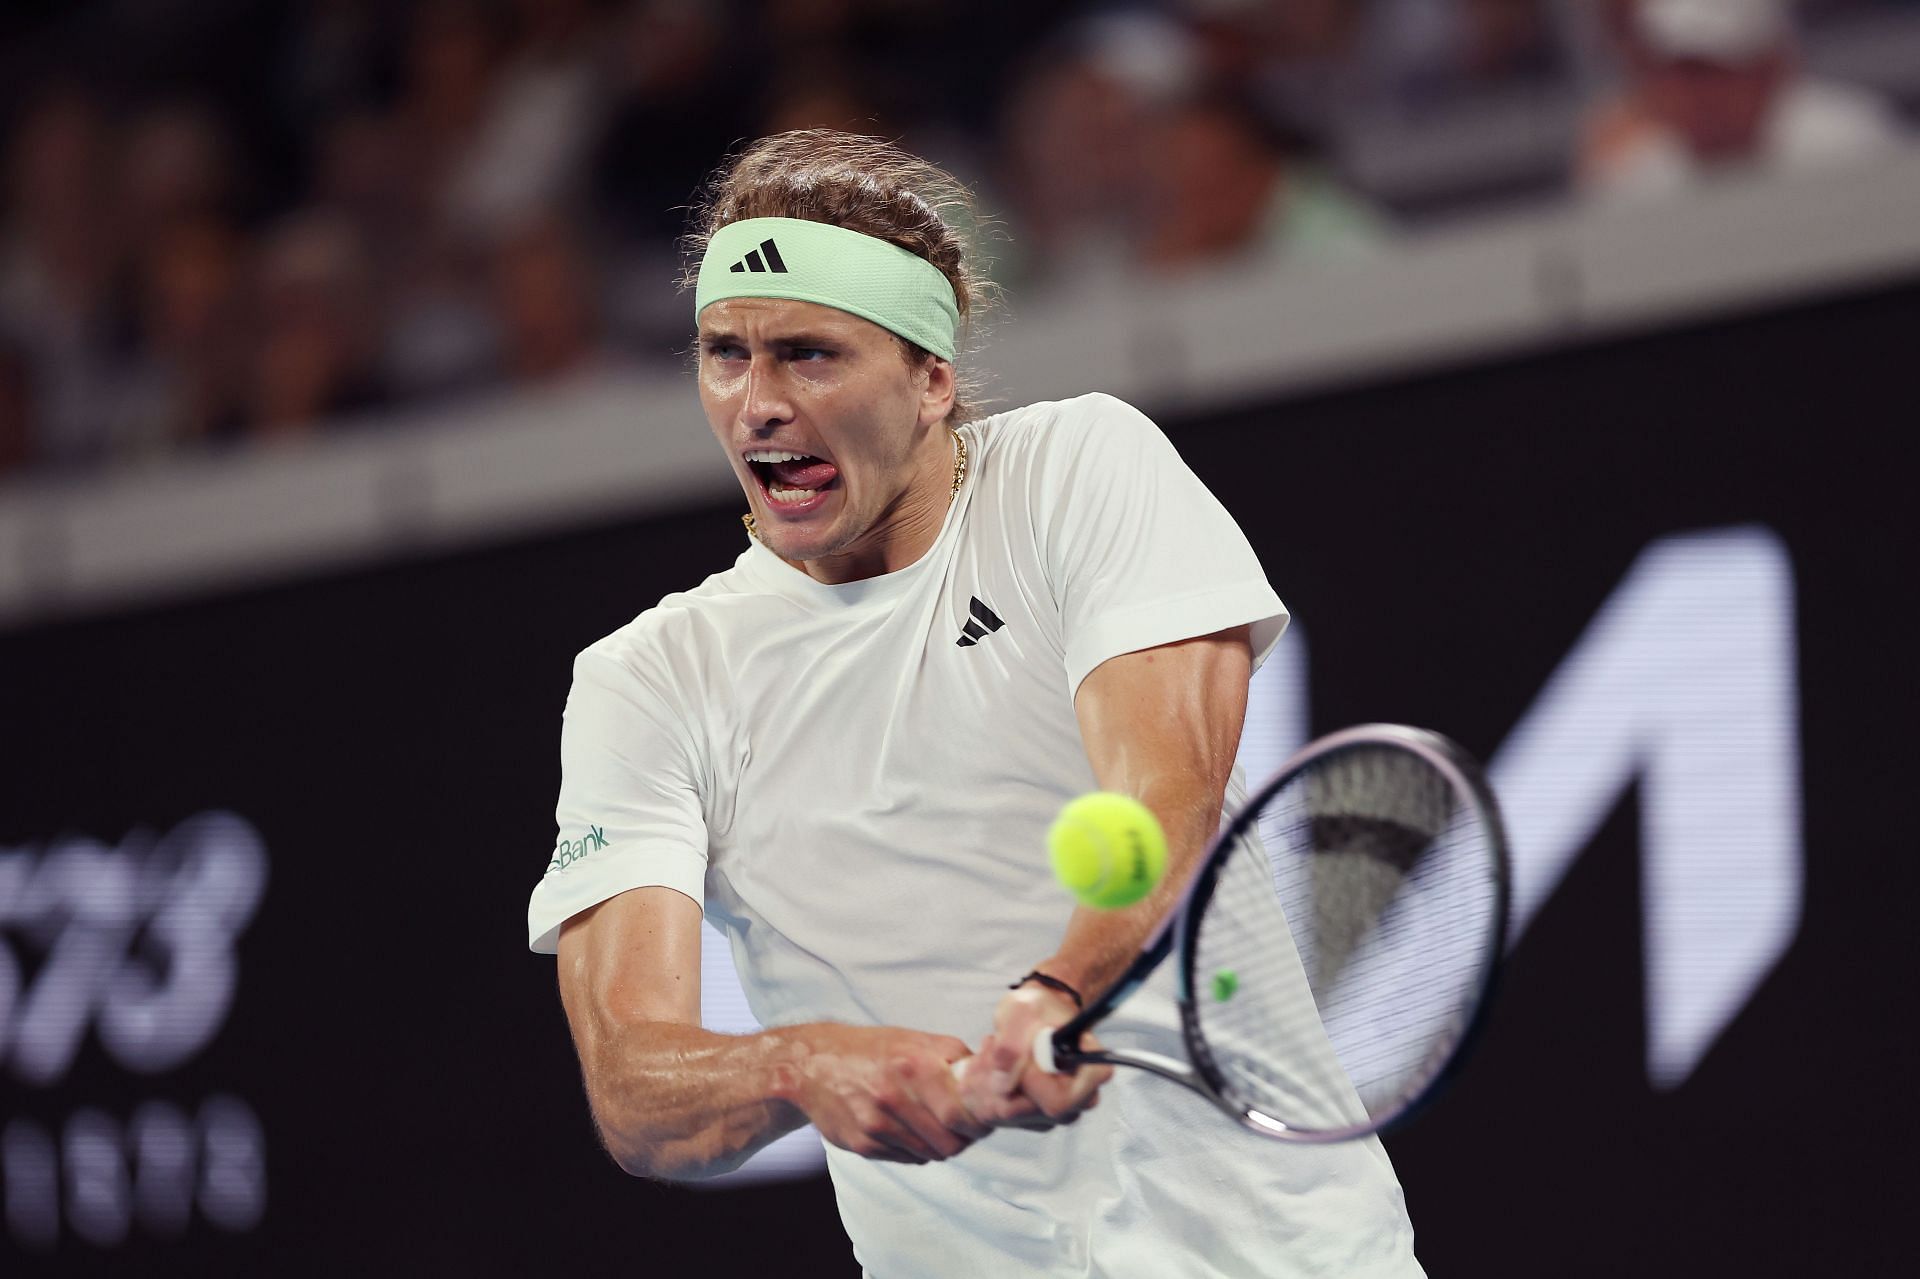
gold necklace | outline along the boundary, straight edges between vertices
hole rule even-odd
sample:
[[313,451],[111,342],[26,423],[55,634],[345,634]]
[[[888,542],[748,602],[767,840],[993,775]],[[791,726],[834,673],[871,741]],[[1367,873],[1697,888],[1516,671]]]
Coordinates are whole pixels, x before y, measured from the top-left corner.
[[[965,480],[968,469],[968,450],[964,438],[955,428],[949,427],[956,449],[949,504],[956,498]],[[758,538],[754,515],[750,511],[741,517],[744,527],[751,537]]]

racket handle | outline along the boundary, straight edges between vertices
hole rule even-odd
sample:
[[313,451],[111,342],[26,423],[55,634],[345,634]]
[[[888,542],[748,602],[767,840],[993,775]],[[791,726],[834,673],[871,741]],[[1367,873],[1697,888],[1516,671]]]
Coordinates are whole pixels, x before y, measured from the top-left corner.
[[1032,1053],[1035,1064],[1044,1072],[1050,1074],[1061,1074],[1055,1055],[1053,1029],[1043,1027],[1035,1037],[1032,1048]]
[[[1032,1054],[1035,1064],[1047,1074],[1061,1074],[1055,1054],[1052,1029],[1043,1027],[1036,1035],[1032,1048]],[[972,1057],[964,1057],[950,1063],[950,1072],[955,1081],[960,1081]]]

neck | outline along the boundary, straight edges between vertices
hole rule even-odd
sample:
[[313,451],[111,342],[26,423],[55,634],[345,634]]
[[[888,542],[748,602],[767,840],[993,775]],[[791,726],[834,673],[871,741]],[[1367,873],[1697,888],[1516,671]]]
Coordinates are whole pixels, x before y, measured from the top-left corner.
[[841,550],[808,561],[786,561],[821,583],[836,585],[879,576],[908,567],[925,555],[937,540],[953,497],[958,448],[954,434],[944,426],[931,433],[919,452],[911,481],[860,537]]

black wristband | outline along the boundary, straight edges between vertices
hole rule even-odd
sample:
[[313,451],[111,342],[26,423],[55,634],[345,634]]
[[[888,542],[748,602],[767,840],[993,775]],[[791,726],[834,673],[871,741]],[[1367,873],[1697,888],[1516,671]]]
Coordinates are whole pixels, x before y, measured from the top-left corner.
[[1084,1009],[1084,1001],[1080,993],[1067,982],[1038,970],[1032,970],[1012,984],[1008,989],[1017,989],[1029,982],[1035,982],[1065,995],[1072,999],[1078,1009]]

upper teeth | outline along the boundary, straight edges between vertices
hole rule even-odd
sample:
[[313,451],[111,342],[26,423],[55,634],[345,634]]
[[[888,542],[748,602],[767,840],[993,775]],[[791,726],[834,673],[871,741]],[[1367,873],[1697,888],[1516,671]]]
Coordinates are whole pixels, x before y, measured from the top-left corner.
[[809,455],[792,452],[769,450],[749,451],[745,456],[747,461],[761,463],[775,463],[805,460]]

